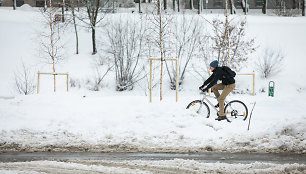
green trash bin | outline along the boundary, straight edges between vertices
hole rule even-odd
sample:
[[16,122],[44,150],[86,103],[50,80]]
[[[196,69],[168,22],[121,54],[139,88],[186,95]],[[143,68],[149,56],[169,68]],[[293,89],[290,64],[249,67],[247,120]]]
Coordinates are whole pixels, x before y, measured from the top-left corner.
[[274,81],[270,81],[269,84],[269,92],[268,96],[274,97],[274,92],[275,82]]

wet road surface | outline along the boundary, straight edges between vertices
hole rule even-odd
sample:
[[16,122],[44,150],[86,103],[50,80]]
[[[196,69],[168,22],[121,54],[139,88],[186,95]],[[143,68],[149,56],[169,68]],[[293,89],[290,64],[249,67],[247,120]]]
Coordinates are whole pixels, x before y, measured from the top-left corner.
[[306,164],[306,154],[277,153],[229,153],[217,152],[195,153],[190,154],[184,153],[178,154],[180,153],[122,153],[118,152],[110,153],[98,153],[82,152],[78,153],[74,152],[35,152],[31,153],[23,152],[10,152],[8,153],[0,153],[0,162],[15,162],[38,161],[44,160],[57,161],[86,160],[120,161],[142,160],[149,161],[170,160],[177,159],[190,160],[194,160],[199,162],[210,163],[214,163],[219,162],[232,164],[237,163],[241,163],[264,162],[280,164],[290,164],[295,163],[302,164]]

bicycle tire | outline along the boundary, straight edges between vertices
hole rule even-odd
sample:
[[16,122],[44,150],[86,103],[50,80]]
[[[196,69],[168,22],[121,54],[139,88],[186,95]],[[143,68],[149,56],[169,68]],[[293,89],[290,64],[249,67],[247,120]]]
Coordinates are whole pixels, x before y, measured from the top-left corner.
[[245,121],[247,119],[248,113],[248,109],[246,105],[241,101],[237,100],[233,100],[226,104],[225,108],[224,109],[225,114],[226,112],[227,121],[231,122],[231,121],[235,119],[239,119]]
[[[197,113],[201,115],[201,114],[205,116],[207,117],[205,118],[209,118],[210,114],[210,110],[208,105],[204,102],[201,101],[203,100],[197,100],[193,101],[187,105],[189,106],[186,107],[186,109],[191,109],[192,107],[194,111],[195,109],[196,113]],[[201,108],[199,108],[201,104],[202,102],[202,104]]]

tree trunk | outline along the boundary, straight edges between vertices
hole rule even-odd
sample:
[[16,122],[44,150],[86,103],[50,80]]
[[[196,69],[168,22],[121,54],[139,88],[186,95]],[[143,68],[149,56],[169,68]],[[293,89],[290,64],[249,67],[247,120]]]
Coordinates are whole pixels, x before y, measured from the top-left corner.
[[292,0],[292,9],[296,9],[297,8],[296,5],[296,0]]
[[233,7],[232,0],[228,0],[229,2],[230,10],[230,14],[233,14]]
[[198,0],[198,14],[200,14],[202,9],[201,8],[201,3],[202,5],[201,0]]
[[305,0],[303,0],[302,3],[302,16],[305,16]]
[[139,0],[139,13],[141,13],[141,0]]
[[18,0],[13,0],[13,10],[16,10],[16,1]]
[[47,0],[44,0],[44,12],[46,12],[47,8]]
[[74,4],[72,8],[73,21],[75,33],[76,39],[76,54],[80,53],[79,52],[79,48],[78,37],[78,33],[76,24],[75,13],[74,14],[75,10]]
[[177,4],[178,12],[180,12],[180,0],[177,0]]
[[245,15],[247,15],[248,11],[248,2],[249,1],[245,0]]
[[92,54],[95,55],[97,53],[96,44],[96,39],[95,34],[96,30],[95,32],[95,26],[93,26],[92,29],[92,38],[93,52]]
[[262,13],[265,14],[267,13],[267,0],[264,0],[263,2]]
[[194,9],[193,2],[193,0],[190,0],[190,8],[191,10]]
[[175,12],[175,0],[173,0],[173,9]]
[[164,10],[168,9],[167,8],[167,0],[164,0]]
[[62,6],[62,22],[65,22],[64,11],[64,3]]

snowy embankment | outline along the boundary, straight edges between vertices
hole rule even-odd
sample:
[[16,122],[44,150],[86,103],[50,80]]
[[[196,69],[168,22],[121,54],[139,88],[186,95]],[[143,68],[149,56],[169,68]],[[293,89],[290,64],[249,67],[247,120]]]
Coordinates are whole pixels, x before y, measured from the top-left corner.
[[285,97],[276,99],[259,96],[254,97],[237,95],[232,95],[230,99],[238,98],[247,103],[251,109],[251,101],[257,102],[251,122],[250,131],[247,131],[248,121],[238,121],[230,123],[223,121],[219,122],[214,120],[215,113],[208,119],[190,112],[185,108],[189,101],[201,96],[180,96],[180,101],[176,104],[171,97],[160,103],[156,97],[151,105],[145,96],[98,96],[93,94],[85,97],[81,95],[64,94],[48,96],[44,95],[19,97],[8,100],[0,99],[0,116],[1,138],[0,143],[1,151],[93,151],[98,152],[121,151],[181,152],[221,151],[236,152],[246,151],[259,152],[290,152],[305,153],[306,142],[305,138],[306,126],[306,117],[303,108],[297,108],[295,102],[288,102],[294,100],[302,103],[304,96]]
[[[259,16],[247,16],[248,33],[255,37],[262,50],[266,47],[274,47],[282,49],[286,55],[285,64],[282,72],[275,77],[267,80],[262,80],[256,74],[256,97],[248,94],[240,95],[231,95],[228,99],[238,99],[244,101],[251,111],[252,102],[257,102],[251,121],[250,131],[247,131],[248,120],[229,123],[225,121],[218,122],[214,120],[216,113],[212,112],[211,118],[204,118],[185,109],[189,101],[201,98],[197,90],[203,80],[186,78],[183,88],[179,93],[179,102],[175,104],[175,94],[164,85],[164,100],[159,102],[157,89],[154,93],[153,103],[151,105],[148,98],[141,89],[135,87],[134,91],[120,93],[114,92],[113,76],[109,76],[105,81],[104,87],[99,93],[82,89],[71,89],[69,93],[44,94],[25,96],[16,95],[13,91],[14,87],[14,72],[22,59],[27,63],[34,66],[37,70],[50,70],[49,65],[43,65],[34,53],[38,48],[37,30],[43,28],[39,22],[40,13],[36,11],[14,11],[3,7],[0,11],[0,104],[0,151],[92,151],[97,152],[120,151],[183,152],[217,151],[240,152],[246,151],[257,152],[285,152],[306,153],[306,113],[304,109],[306,93],[305,76],[304,70],[305,62],[304,56],[306,31],[306,18],[287,18]],[[66,61],[59,65],[57,70],[61,72],[69,71],[70,77],[79,78],[91,76],[93,58],[91,54],[90,33],[84,30],[80,30],[80,43],[81,53],[77,56],[70,52]],[[259,93],[262,89],[266,90],[269,80],[274,80],[276,83],[275,98],[268,98],[266,93]],[[74,50],[73,32],[66,37],[68,50]],[[237,78],[237,86],[243,88],[245,84],[252,86],[250,77],[245,80]],[[255,68],[251,62],[250,67],[246,67],[245,73]],[[213,20],[214,15],[208,17]]]

